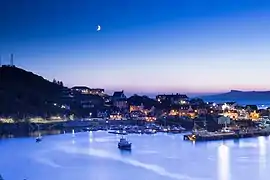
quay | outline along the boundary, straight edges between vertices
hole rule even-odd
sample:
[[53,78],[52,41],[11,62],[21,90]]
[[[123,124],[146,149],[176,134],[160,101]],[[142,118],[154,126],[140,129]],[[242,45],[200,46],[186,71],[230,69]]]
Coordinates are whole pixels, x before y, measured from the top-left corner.
[[270,131],[258,130],[257,131],[243,132],[211,132],[197,133],[184,135],[184,140],[193,141],[209,141],[220,140],[235,139],[246,138],[262,136],[268,136],[270,135]]

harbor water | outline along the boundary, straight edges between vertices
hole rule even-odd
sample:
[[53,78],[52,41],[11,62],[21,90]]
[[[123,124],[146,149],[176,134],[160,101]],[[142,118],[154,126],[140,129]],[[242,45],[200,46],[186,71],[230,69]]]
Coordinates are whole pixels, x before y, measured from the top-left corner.
[[152,135],[128,135],[127,138],[132,144],[132,151],[121,151],[117,148],[117,144],[121,136],[102,131],[98,132],[69,133],[58,135],[44,136],[41,143],[36,143],[34,138],[20,138],[4,139],[0,141],[0,173],[5,180],[21,180],[25,179],[30,180],[85,180],[89,179],[102,180],[149,180],[153,179],[158,180],[258,180],[269,180],[270,158],[269,154],[270,146],[270,137],[262,137],[233,140],[191,143],[193,142],[183,141],[183,135],[179,134],[169,134],[159,133]]

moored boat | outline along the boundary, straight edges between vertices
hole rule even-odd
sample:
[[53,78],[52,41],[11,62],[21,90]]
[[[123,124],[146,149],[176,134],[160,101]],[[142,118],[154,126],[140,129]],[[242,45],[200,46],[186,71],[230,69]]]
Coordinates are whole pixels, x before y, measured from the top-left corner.
[[170,131],[170,133],[172,133],[176,134],[181,132],[179,128],[177,127],[173,127]]
[[[39,137],[36,137],[36,142],[41,142],[42,141],[42,137],[41,136],[37,136]],[[0,180],[1,180],[1,179],[0,178]]]
[[39,125],[38,128],[38,136],[36,138],[36,142],[41,142],[42,138],[41,134],[39,130]]
[[152,129],[145,129],[144,132],[146,134],[155,134],[156,132],[156,130]]
[[123,130],[118,130],[116,131],[108,131],[108,133],[114,134],[127,135],[127,132],[125,130],[121,131]]

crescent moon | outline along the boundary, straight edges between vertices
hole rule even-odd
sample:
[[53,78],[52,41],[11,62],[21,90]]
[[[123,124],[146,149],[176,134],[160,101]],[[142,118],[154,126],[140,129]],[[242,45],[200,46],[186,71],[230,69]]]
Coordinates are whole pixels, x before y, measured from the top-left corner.
[[101,26],[99,24],[97,27],[97,31],[100,31],[101,30]]

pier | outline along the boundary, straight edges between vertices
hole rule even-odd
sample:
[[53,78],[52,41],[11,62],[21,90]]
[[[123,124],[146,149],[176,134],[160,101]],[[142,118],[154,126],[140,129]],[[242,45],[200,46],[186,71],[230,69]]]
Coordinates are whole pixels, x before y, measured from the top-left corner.
[[184,135],[184,140],[195,141],[209,141],[218,140],[235,139],[246,138],[262,136],[268,136],[270,135],[270,131],[260,130],[256,130],[258,131],[240,132],[239,133],[233,132],[210,132],[204,133],[190,134]]

